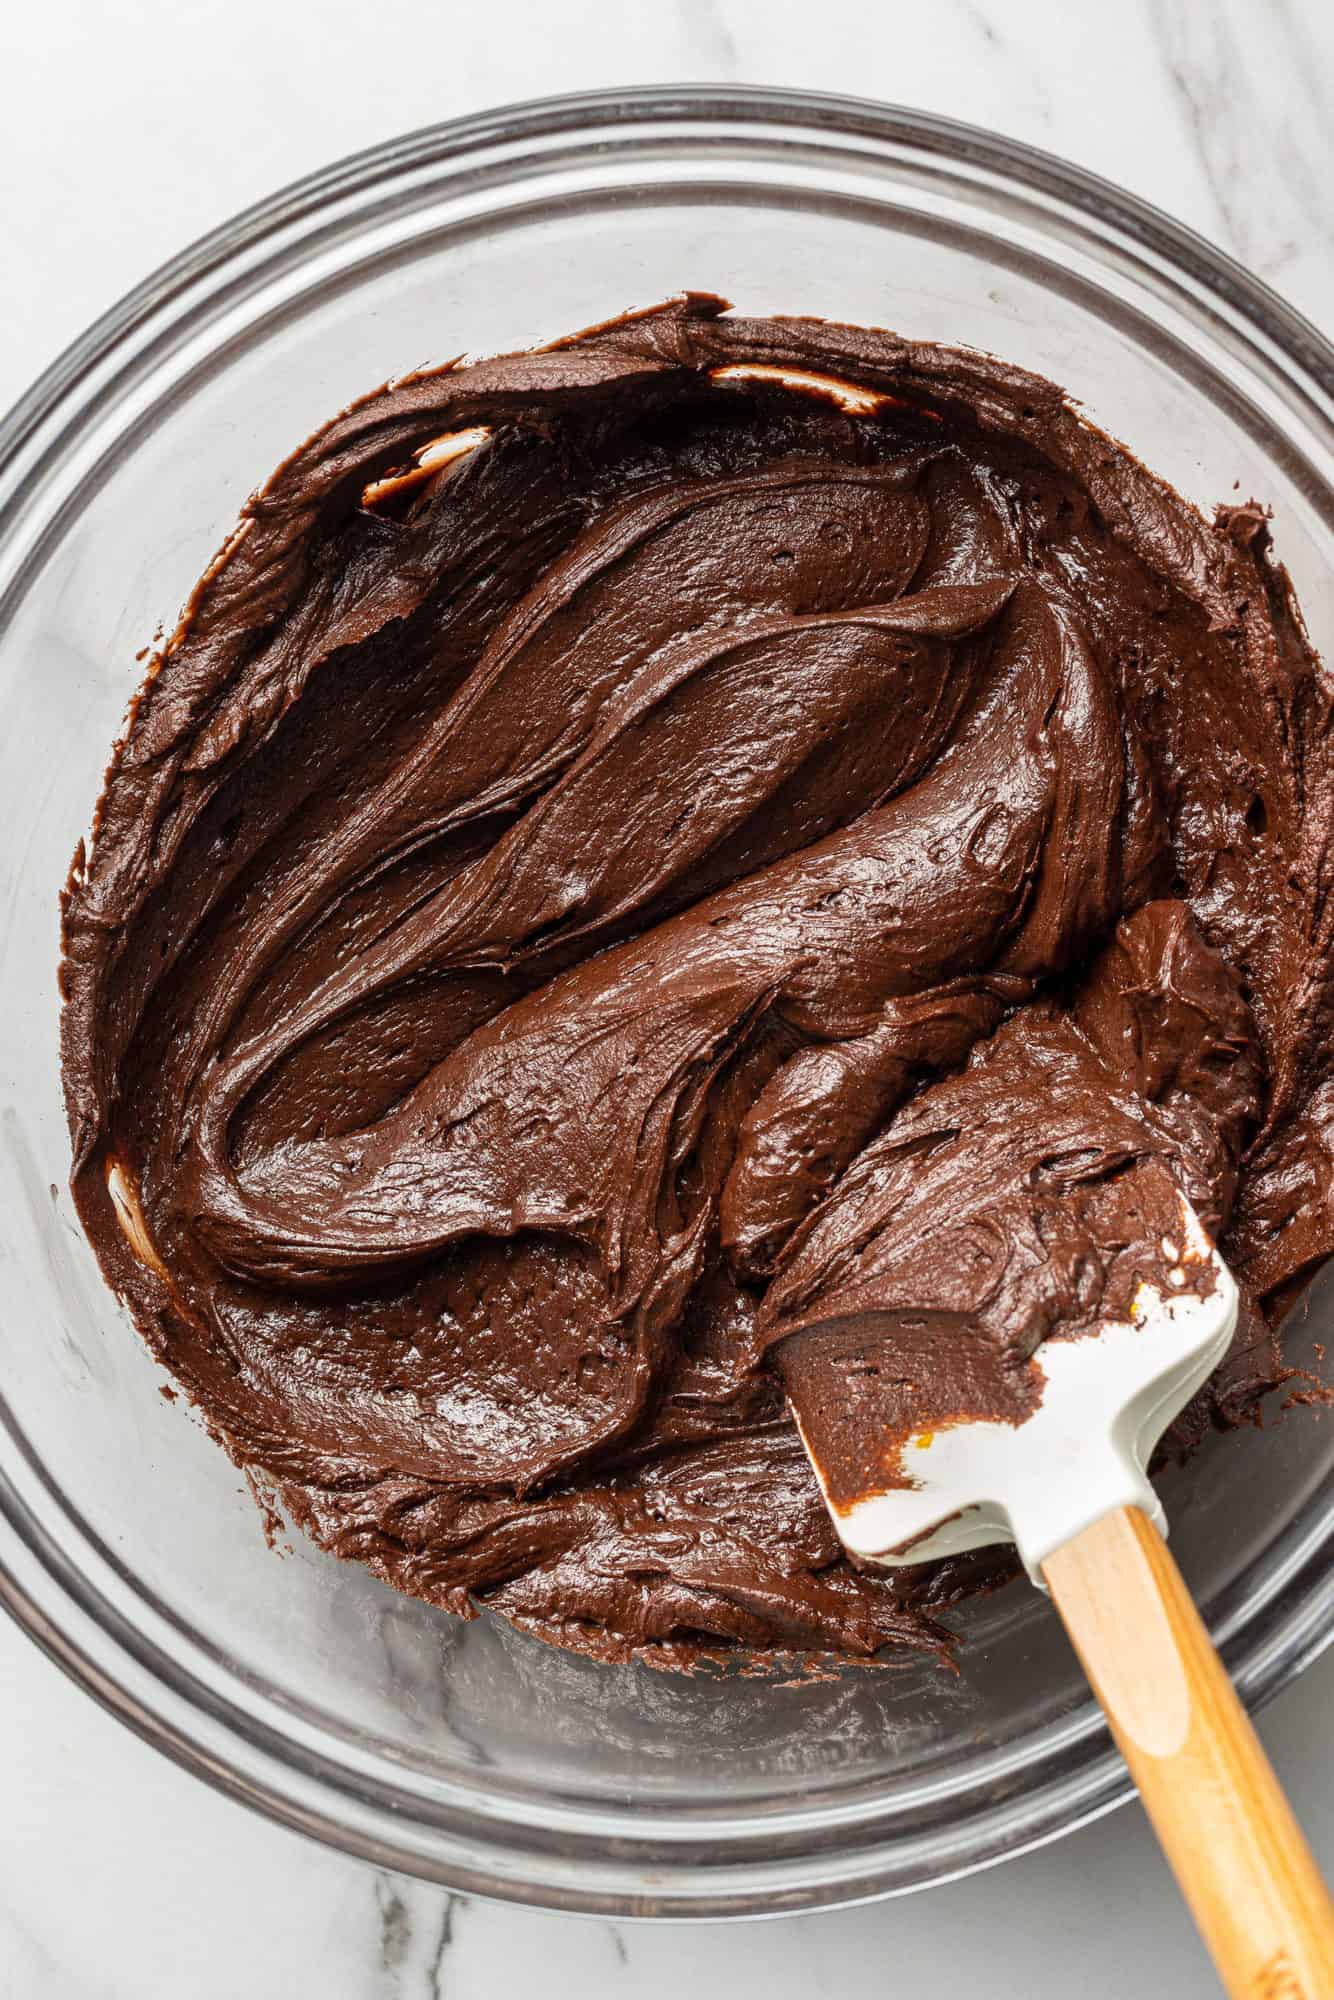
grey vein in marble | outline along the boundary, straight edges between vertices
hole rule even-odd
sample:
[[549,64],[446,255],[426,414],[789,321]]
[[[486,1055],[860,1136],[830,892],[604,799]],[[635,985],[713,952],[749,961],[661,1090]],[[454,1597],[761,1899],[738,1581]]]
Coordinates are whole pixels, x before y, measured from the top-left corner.
[[467,1906],[467,1898],[454,1892],[443,1891],[379,1869],[372,1876],[372,1891],[378,1931],[378,1962],[373,1992],[376,2000],[446,2000],[445,1970],[448,1953],[454,1941],[456,1916]]
[[725,17],[722,0],[675,0],[683,49],[689,53],[689,70],[691,74],[710,74],[720,80],[735,79],[739,74],[737,40]]
[[[1272,280],[1301,248],[1334,247],[1334,215],[1328,193],[1334,168],[1327,104],[1321,102],[1317,81],[1322,66],[1309,40],[1305,18],[1283,0],[1272,0],[1268,8],[1247,7],[1243,25],[1225,7],[1183,5],[1181,0],[1153,0],[1152,25],[1216,211],[1221,239],[1245,264]],[[1287,200],[1280,205],[1273,200],[1272,176],[1281,180]]]
[[614,1923],[607,1923],[606,1929],[615,1957],[621,1966],[628,1966],[628,1952],[626,1942],[621,1932]]

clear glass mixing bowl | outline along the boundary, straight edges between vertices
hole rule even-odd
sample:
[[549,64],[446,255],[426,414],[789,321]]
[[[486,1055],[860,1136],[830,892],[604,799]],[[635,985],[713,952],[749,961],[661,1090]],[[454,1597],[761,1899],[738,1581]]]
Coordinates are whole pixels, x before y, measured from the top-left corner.
[[[741,1677],[681,1679],[567,1658],[494,1622],[457,1622],[298,1542],[280,1561],[234,1468],[177,1403],[97,1273],[66,1197],[67,1146],[57,1067],[57,895],[156,621],[170,621],[254,483],[333,409],[381,378],[451,354],[531,343],[686,287],[719,289],[748,310],[826,314],[994,350],[1065,383],[1096,419],[1202,504],[1239,492],[1267,500],[1317,642],[1334,639],[1334,355],[1317,333],[1243,271],[1163,216],[1071,167],[970,128],[900,110],[796,94],[702,89],[555,100],[444,126],[333,167],[235,221],[148,281],[67,353],[12,413],[0,436],[0,1006],[0,1596],[52,1656],[133,1728],[222,1789],[349,1850],[462,1888],[572,1909],[663,1915],[789,1910],[911,1888],[1033,1845],[1117,1803],[1128,1784],[1046,1602],[1018,1585],[960,1612],[968,1642],[958,1678],[925,1665],[792,1687]],[[1168,1495],[1176,1550],[1246,1698],[1257,1703],[1309,1662],[1334,1629],[1331,1487],[1334,1429],[1297,1413],[1279,1426],[1215,1440]]]

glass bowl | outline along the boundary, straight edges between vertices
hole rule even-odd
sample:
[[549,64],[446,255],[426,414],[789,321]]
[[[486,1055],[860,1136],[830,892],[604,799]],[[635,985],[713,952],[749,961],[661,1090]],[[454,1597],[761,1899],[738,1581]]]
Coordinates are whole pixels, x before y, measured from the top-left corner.
[[[687,287],[719,289],[747,310],[818,313],[993,350],[1066,384],[1099,422],[1200,503],[1252,494],[1268,503],[1317,643],[1334,638],[1334,354],[1316,332],[1241,269],[1163,216],[1076,169],[971,128],[901,110],[791,92],[687,89],[559,99],[441,126],[335,166],[241,217],[152,277],[72,348],[11,414],[0,436],[0,1005],[0,1597],[55,1659],[139,1733],[227,1792],[350,1851],[463,1889],[575,1910],[717,1916],[833,1904],[929,1883],[1034,1845],[1116,1804],[1129,1786],[1048,1605],[1017,1585],[963,1608],[961,1673],[920,1664],[796,1685],[736,1674],[682,1678],[568,1658],[489,1619],[461,1623],[298,1541],[280,1561],[236,1470],[177,1402],[100,1278],[71,1213],[57,1054],[57,896],[156,622],[171,621],[255,482],[336,407],[385,376],[456,354],[532,343]],[[1215,1440],[1167,1495],[1179,1558],[1247,1701],[1260,1702],[1312,1659],[1334,1630],[1331,1487],[1334,1430],[1296,1413],[1280,1425]],[[1334,1323],[1334,1286],[1303,1320],[1305,1339]]]

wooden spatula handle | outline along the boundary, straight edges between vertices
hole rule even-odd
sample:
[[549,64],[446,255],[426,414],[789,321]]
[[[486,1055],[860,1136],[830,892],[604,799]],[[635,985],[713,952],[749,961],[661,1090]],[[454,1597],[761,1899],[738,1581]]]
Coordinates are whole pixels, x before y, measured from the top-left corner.
[[1127,1506],[1105,1515],[1045,1560],[1042,1571],[1229,1996],[1237,2000],[1329,2000],[1334,1994],[1334,1908],[1308,1846],[1163,1539],[1141,1510]]

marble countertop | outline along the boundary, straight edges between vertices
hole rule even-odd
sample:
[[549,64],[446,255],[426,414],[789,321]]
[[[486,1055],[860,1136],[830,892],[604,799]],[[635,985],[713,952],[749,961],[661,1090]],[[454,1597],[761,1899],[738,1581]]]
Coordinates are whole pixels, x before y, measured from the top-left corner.
[[[1334,84],[1334,12],[1316,0],[1009,0],[935,0],[928,7],[854,0],[660,0],[652,8],[593,0],[497,0],[470,10],[407,0],[282,6],[279,0],[49,0],[40,8],[9,8],[0,27],[0,70],[11,84],[0,134],[0,186],[19,189],[0,222],[6,287],[0,323],[0,406],[135,279],[228,214],[335,156],[444,117],[552,91],[687,79],[795,84],[907,102],[984,123],[1075,159],[1159,203],[1232,251],[1326,329],[1334,323],[1334,163],[1327,110]],[[776,1999],[842,1993],[850,1977],[874,1991],[948,1990],[953,2000],[1207,1996],[1217,1989],[1136,1806],[1000,1869],[908,1899],[849,1912],[749,1925],[629,1926],[500,1908],[370,1869],[269,1824],[189,1778],[114,1723],[0,1618],[0,2000],[373,2000],[476,2000],[532,1985],[548,2000],[608,1990],[648,2000],[679,1990]],[[1334,1872],[1334,1653],[1268,1710],[1261,1729],[1324,1866]]]

